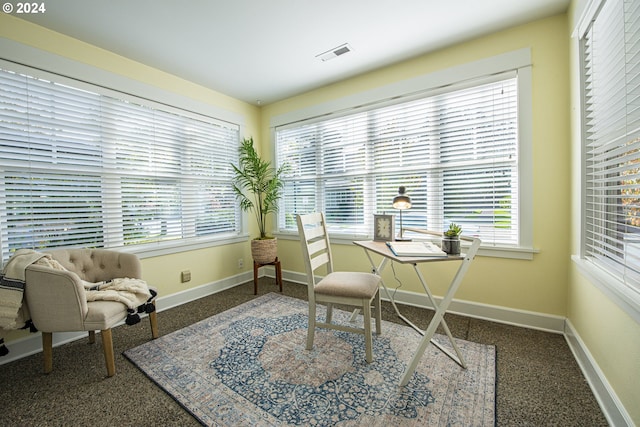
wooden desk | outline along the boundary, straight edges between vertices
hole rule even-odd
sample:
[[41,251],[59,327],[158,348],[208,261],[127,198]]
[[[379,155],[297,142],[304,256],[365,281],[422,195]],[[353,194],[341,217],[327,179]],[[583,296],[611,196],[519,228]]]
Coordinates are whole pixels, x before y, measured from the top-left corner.
[[[423,331],[401,314],[395,302],[393,295],[382,280],[381,283],[398,316],[423,336],[400,382],[400,386],[405,386],[413,374],[427,346],[430,342],[446,354],[462,367],[466,369],[466,363],[461,352],[456,344],[446,323],[444,315],[476,254],[481,242],[480,239],[460,236],[462,240],[470,241],[471,245],[467,253],[458,255],[450,255],[446,257],[398,257],[387,247],[386,242],[370,241],[354,241],[354,244],[363,248],[370,262],[375,274],[381,275],[384,269],[390,261],[412,265],[428,297],[436,311],[426,330]],[[439,304],[435,301],[428,285],[417,266],[421,263],[442,262],[461,261],[460,267],[453,278],[444,297]],[[455,351],[456,356],[432,340],[437,328],[441,323]],[[381,262],[377,267],[371,256],[372,252],[383,257]],[[427,234],[436,234],[429,231]]]

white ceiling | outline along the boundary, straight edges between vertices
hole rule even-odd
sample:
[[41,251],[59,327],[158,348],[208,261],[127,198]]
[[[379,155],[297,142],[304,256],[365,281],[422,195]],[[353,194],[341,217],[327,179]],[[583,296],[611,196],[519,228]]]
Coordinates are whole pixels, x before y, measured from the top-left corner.
[[[570,0],[211,0],[53,0],[45,2],[46,12],[41,14],[14,15],[244,101],[254,104],[266,104],[481,35],[566,11]],[[315,56],[348,42],[353,51],[323,63]]]

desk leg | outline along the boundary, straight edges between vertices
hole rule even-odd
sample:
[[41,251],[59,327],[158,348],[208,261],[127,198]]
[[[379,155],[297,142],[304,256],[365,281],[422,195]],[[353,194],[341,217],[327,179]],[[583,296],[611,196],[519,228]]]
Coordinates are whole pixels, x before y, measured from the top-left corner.
[[[456,353],[457,358],[447,350],[434,341],[432,343],[463,368],[467,367],[463,356],[452,335],[444,318],[444,313],[440,322]],[[422,284],[435,310],[437,311],[439,307],[435,300],[425,279],[417,267],[417,264],[414,264],[414,269]],[[446,313],[449,303],[445,309],[445,313]]]
[[423,354],[434,335],[438,325],[443,318],[446,307],[442,303],[440,307],[436,312],[425,333],[406,370],[400,382],[400,386],[406,386],[413,374]]
[[[400,382],[400,386],[407,385],[427,347],[434,335],[438,325],[444,320],[444,315],[453,298],[454,295],[460,285],[465,274],[470,265],[473,257],[467,256],[463,261],[455,276],[452,281],[446,294],[436,311],[435,315],[429,324],[419,345],[415,353]],[[451,336],[449,337],[459,356],[460,353]]]
[[[381,284],[384,289],[387,298],[391,303],[398,317],[422,335],[425,333],[421,329],[400,313],[399,309],[396,304],[393,295],[386,286],[385,282],[381,279]],[[383,272],[390,260],[389,258],[384,257],[377,268],[369,252],[366,248],[363,248],[368,259],[372,267],[373,273],[381,276]],[[360,309],[355,309],[352,314],[349,321],[353,322],[359,313]]]
[[[406,323],[423,336],[418,348],[415,353],[399,385],[403,386],[407,384],[411,376],[415,370],[427,346],[430,342],[463,368],[466,368],[466,363],[460,350],[456,343],[444,318],[447,309],[464,276],[472,258],[466,258],[462,263],[450,285],[448,292],[440,305],[437,304],[423,276],[419,270],[417,264],[412,265],[436,312],[425,332],[407,318],[401,314],[395,302],[393,295],[389,290],[382,279],[381,282],[383,288],[397,315]],[[441,323],[457,355],[454,355],[434,341],[432,339],[439,324]],[[374,273],[380,276],[391,259],[384,257],[377,268],[369,252],[365,248],[364,250],[371,265]],[[355,309],[350,317],[350,321],[355,321],[356,316],[359,314],[359,309]]]
[[[383,280],[380,281],[385,291],[386,296],[391,303],[397,315],[406,323],[422,335],[424,335],[424,331],[422,330],[412,322],[400,313],[399,309],[396,304],[392,294],[387,287]],[[381,275],[390,259],[384,257],[377,269],[369,252],[365,248],[365,253],[369,260],[375,274],[381,276]],[[423,277],[417,268],[417,264],[412,264],[422,285],[435,309],[438,307],[434,300],[432,295]],[[453,343],[453,341],[447,325],[445,322],[443,326]],[[352,322],[355,318],[359,311],[357,308],[352,315],[351,320]],[[458,361],[454,357],[454,360]]]

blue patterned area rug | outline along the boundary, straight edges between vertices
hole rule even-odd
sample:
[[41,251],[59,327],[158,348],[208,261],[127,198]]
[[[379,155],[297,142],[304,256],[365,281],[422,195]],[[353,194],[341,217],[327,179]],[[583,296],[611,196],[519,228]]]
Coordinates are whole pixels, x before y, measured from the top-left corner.
[[[399,382],[421,336],[409,327],[383,321],[381,336],[374,335],[374,361],[370,364],[365,363],[363,335],[323,329],[317,330],[313,351],[306,351],[307,302],[278,294],[268,294],[125,352],[127,357],[204,425],[216,426],[487,426],[495,423],[495,347],[460,340],[456,340],[467,361],[468,369],[464,369],[430,344],[407,387],[399,387]],[[334,320],[347,323],[350,313],[334,309]],[[445,347],[449,347],[446,337],[438,335],[434,338]],[[319,306],[318,316],[325,318]]]

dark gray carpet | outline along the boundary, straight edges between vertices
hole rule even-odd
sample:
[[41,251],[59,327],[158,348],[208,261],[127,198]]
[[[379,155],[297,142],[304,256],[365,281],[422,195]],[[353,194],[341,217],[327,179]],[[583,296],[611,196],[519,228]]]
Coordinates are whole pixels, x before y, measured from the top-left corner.
[[[115,327],[113,336],[116,359],[116,376],[107,379],[100,339],[92,346],[83,339],[54,349],[54,371],[48,375],[42,374],[42,355],[38,354],[0,366],[0,426],[59,426],[63,425],[122,426],[179,426],[200,425],[184,409],[120,354],[150,339],[149,323],[146,317],[139,325]],[[446,319],[453,335],[466,340],[495,345],[497,349],[497,426],[607,426],[606,421],[563,336],[454,315],[447,315]],[[254,298],[253,283],[249,282],[234,288],[158,314],[161,335],[181,328]],[[402,305],[402,314],[424,329],[432,316],[432,311]],[[306,286],[284,282],[284,294],[306,300]],[[273,279],[262,278],[259,285],[259,294],[278,291]],[[401,323],[389,303],[383,303],[383,319]]]

